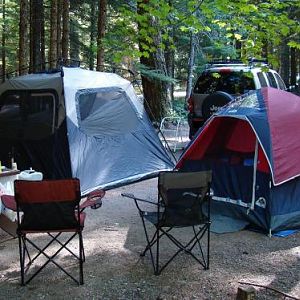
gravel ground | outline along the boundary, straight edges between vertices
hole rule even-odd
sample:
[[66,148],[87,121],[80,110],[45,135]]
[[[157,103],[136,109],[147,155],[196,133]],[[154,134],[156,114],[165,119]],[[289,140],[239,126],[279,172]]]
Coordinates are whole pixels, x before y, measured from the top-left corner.
[[[77,286],[59,270],[55,266],[50,264],[40,275],[24,288],[19,285],[19,277],[18,244],[17,239],[10,239],[4,232],[0,230],[0,299],[235,299],[238,287],[242,285],[238,282],[247,282],[274,288],[300,299],[300,232],[285,238],[274,237],[270,238],[265,235],[249,231],[223,234],[211,234],[211,260],[210,269],[206,271],[189,256],[183,254],[179,256],[158,276],[154,276],[148,255],[141,260],[139,253],[145,244],[143,229],[133,201],[120,196],[120,192],[133,192],[137,195],[148,198],[155,197],[157,180],[152,179],[107,192],[101,208],[97,210],[86,210],[87,214],[86,225],[84,231],[84,240],[86,259],[84,266],[85,282],[83,286]],[[270,292],[264,288],[256,288],[256,299],[284,299],[279,294]],[[70,265],[67,269],[76,274],[77,269],[68,255],[61,255],[60,259],[64,265]],[[162,259],[171,251],[167,243]],[[188,235],[187,229],[180,234]]]

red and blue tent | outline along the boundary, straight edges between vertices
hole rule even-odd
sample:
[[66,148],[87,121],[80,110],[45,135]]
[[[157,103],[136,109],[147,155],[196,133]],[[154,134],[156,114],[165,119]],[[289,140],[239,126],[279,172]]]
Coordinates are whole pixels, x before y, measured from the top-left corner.
[[285,91],[267,87],[250,92],[230,103],[216,114],[202,127],[186,149],[177,163],[176,169],[187,170],[212,169],[213,173],[212,189],[214,193],[213,202],[213,209],[224,215],[247,220],[252,224],[271,233],[286,229],[300,228],[300,161],[299,157],[300,149],[300,97]]

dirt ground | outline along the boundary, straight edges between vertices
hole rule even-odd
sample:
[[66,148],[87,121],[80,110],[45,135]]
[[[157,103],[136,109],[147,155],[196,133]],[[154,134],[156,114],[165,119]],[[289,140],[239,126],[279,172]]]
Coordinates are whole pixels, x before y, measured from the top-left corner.
[[[6,233],[0,230],[0,299],[235,299],[238,287],[243,286],[238,282],[247,282],[274,288],[300,299],[300,233],[294,234],[284,238],[270,237],[256,232],[246,231],[223,234],[211,234],[210,260],[210,269],[206,271],[191,257],[185,254],[180,255],[158,276],[153,275],[153,271],[150,262],[149,255],[142,259],[138,256],[145,244],[145,239],[142,225],[132,200],[120,197],[121,192],[133,192],[137,195],[147,198],[155,197],[157,180],[153,179],[112,190],[107,192],[101,208],[97,210],[88,209],[84,236],[86,259],[84,266],[84,286],[78,286],[58,269],[53,264],[49,264],[31,283],[24,287],[20,286],[18,247],[18,239],[10,239]],[[282,295],[268,291],[264,288],[256,288],[256,299],[283,299]],[[68,254],[63,253],[59,258],[69,271],[77,275],[77,266]],[[164,244],[162,258],[166,258],[172,249],[169,244]],[[187,235],[188,228],[184,230],[183,235]]]

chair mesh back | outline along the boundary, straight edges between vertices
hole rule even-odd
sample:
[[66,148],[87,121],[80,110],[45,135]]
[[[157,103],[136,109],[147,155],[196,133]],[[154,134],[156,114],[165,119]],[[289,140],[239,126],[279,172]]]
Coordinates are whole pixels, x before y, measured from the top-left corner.
[[164,213],[162,221],[167,225],[174,226],[188,226],[201,223],[208,220],[207,212],[203,211],[203,205],[210,187],[211,177],[211,171],[203,171],[201,172],[161,172],[159,176],[159,186],[158,186],[160,195],[164,203],[165,207]]
[[23,213],[22,219],[19,217],[19,230],[50,230],[73,229],[79,227],[79,223],[78,218],[75,217],[75,209],[80,200],[80,183],[78,179],[65,179],[61,180],[28,181],[19,180],[15,181],[15,196],[18,211]]

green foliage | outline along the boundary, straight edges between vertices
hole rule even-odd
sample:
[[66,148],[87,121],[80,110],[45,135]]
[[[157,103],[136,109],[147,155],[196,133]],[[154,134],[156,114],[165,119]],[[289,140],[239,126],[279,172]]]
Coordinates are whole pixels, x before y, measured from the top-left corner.
[[[7,72],[15,71],[16,67],[16,63],[18,60],[16,48],[18,48],[18,37],[19,39],[18,29],[19,23],[15,21],[19,18],[19,9],[16,1],[6,1],[5,8],[5,21],[4,21],[2,12],[3,6],[0,6],[1,12],[0,23],[1,29],[1,41],[4,33],[5,37],[6,64]],[[1,44],[1,52],[3,48]],[[3,30],[5,27],[5,33]]]
[[160,71],[162,70],[154,70],[144,65],[140,64],[136,64],[137,69],[140,73],[140,74],[145,76],[150,79],[154,81],[161,81],[168,82],[174,84],[178,83],[177,82],[177,80],[171,77],[165,75]]
[[172,104],[173,104],[173,107],[171,111],[170,110],[168,116],[171,117],[180,117],[184,119],[188,118],[187,117],[188,112],[186,108],[186,103],[184,98],[177,98],[179,99],[175,99]]
[[[278,65],[278,48],[284,42],[290,47],[300,49],[299,37],[300,33],[299,18],[300,0],[264,0],[207,0],[203,1],[195,0],[126,0],[114,1],[108,1],[106,35],[104,40],[105,60],[108,64],[127,65],[133,66],[154,80],[171,80],[162,76],[162,70],[149,70],[137,65],[140,57],[150,57],[159,47],[163,50],[172,50],[175,54],[175,77],[182,81],[187,75],[187,68],[190,34],[194,33],[197,41],[196,54],[196,71],[200,70],[208,60],[227,57],[236,58],[261,57],[265,54],[261,50],[268,44],[268,59],[274,66]],[[70,18],[74,31],[72,35],[72,43],[78,52],[78,58],[83,61],[82,66],[88,66],[90,51],[96,56],[97,49],[95,43],[90,42],[91,24],[91,4],[93,0],[71,0]],[[6,36],[7,63],[8,68],[16,69],[18,41],[19,0],[6,0],[6,34],[1,29],[1,34]],[[45,0],[46,50],[49,38],[49,14],[50,0]],[[3,18],[0,14],[0,25],[3,25]],[[156,39],[159,34],[161,40]],[[237,47],[238,43],[242,47]]]

